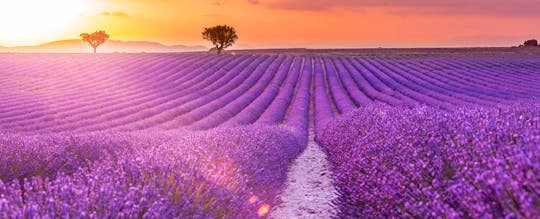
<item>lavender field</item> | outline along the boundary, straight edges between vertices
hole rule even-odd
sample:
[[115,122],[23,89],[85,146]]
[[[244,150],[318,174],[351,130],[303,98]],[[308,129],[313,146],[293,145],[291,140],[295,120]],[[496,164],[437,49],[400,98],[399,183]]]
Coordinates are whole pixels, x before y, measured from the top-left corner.
[[502,51],[434,51],[424,50],[412,51],[407,50],[376,53],[356,51],[323,50],[313,51],[294,50],[242,51],[220,55],[202,53],[122,54],[0,54],[0,218],[66,217],[101,218],[250,218],[265,217],[280,201],[278,197],[285,187],[289,167],[314,138],[328,157],[338,198],[332,201],[336,218],[539,218],[540,211],[540,55]]

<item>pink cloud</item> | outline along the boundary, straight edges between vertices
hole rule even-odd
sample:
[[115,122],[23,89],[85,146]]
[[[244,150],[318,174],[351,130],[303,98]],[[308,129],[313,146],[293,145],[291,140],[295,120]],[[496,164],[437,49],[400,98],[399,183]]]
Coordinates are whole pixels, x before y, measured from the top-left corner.
[[274,1],[254,0],[247,0],[252,3],[255,2],[273,8],[277,8],[293,10],[307,10],[316,11],[325,10],[334,7],[342,7],[354,10],[366,7],[385,7],[392,8],[394,13],[398,11],[402,14],[412,13],[418,15],[431,15],[435,14],[450,15],[484,15],[507,16],[537,16],[540,9],[540,1],[536,0],[280,0]]

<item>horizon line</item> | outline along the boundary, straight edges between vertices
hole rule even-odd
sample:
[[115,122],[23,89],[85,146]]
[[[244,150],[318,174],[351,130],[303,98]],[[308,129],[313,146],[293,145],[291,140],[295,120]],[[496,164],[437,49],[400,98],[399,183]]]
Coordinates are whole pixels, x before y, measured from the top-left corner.
[[[288,44],[244,44],[234,45],[232,50],[250,50],[273,49],[410,49],[421,49],[454,48],[509,48],[518,47],[521,45],[517,45],[494,43],[492,44],[486,43],[474,45],[473,43],[469,44],[465,43],[455,44],[446,43],[441,43],[438,45],[435,43],[431,43],[416,45],[371,45],[331,45],[328,43],[322,43],[318,44],[316,43],[311,46],[302,45],[296,46],[292,43]],[[133,40],[111,39],[108,41],[112,41],[124,43],[154,43],[169,47],[177,46],[198,47],[212,48],[213,46],[204,45],[196,43],[166,43],[150,40]],[[84,43],[83,39],[69,38],[67,39],[63,39],[50,41],[38,44],[14,45],[0,45],[0,48],[5,49],[13,49],[29,47],[39,47],[66,41],[80,41]]]

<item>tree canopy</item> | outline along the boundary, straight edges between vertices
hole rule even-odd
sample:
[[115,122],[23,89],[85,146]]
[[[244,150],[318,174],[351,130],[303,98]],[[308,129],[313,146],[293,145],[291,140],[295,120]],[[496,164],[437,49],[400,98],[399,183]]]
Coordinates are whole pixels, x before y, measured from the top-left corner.
[[536,39],[533,39],[525,41],[523,45],[526,46],[538,46],[538,41]]
[[226,48],[232,46],[234,43],[238,38],[238,37],[234,28],[230,26],[226,25],[219,25],[212,27],[208,28],[204,28],[204,30],[202,34],[203,39],[208,40],[214,45],[217,52],[219,54]]
[[84,41],[90,44],[94,51],[94,53],[96,53],[97,47],[101,45],[107,41],[109,37],[109,36],[106,32],[101,30],[102,31],[97,31],[91,34],[85,33],[83,33],[80,35]]

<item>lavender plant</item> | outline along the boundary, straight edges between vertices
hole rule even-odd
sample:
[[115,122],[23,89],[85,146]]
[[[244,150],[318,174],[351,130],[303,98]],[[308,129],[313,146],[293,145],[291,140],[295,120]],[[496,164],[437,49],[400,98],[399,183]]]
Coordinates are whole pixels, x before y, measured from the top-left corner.
[[348,218],[426,217],[431,218],[536,218],[540,213],[540,104],[533,102],[524,102],[519,104],[501,105],[496,107],[464,106],[449,111],[428,107],[422,107],[410,109],[401,107],[373,106],[364,107],[329,124],[319,140],[326,150],[335,172],[335,183],[340,194],[335,204],[339,207],[339,217]]
[[17,135],[4,137],[1,142],[2,165],[0,169],[0,218],[34,217],[88,217],[92,218],[115,217],[134,217],[151,218],[160,217],[207,218],[258,217],[258,209],[262,206],[276,204],[275,198],[285,180],[288,164],[306,147],[297,134],[289,129],[272,126],[248,126],[234,129],[216,129],[205,132],[175,131],[164,132],[106,133],[64,135],[52,136],[48,135],[30,136]]

